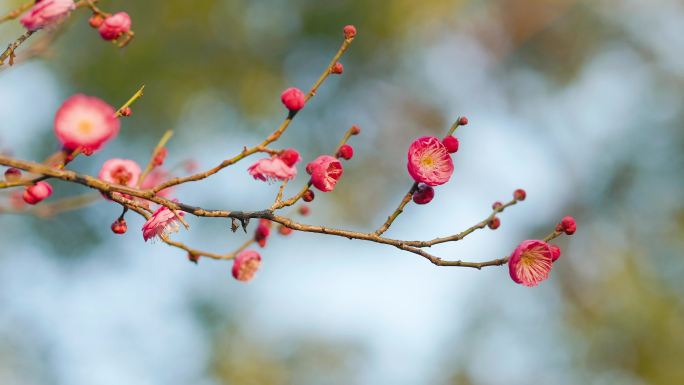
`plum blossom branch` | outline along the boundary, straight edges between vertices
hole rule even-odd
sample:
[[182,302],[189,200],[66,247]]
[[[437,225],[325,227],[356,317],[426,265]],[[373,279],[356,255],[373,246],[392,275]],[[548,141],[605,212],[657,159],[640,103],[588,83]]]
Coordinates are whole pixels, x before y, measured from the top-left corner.
[[[168,130],[154,148],[144,171],[134,160],[113,158],[104,163],[97,177],[78,173],[65,168],[79,153],[89,156],[119,132],[120,118],[131,115],[131,105],[143,95],[144,85],[117,110],[98,98],[77,94],[66,100],[55,115],[55,133],[64,150],[42,163],[31,162],[0,154],[0,164],[9,167],[0,188],[25,186],[21,199],[28,204],[35,205],[52,195],[52,186],[44,180],[52,178],[85,186],[122,207],[122,213],[110,227],[115,234],[124,234],[127,230],[125,216],[130,210],[146,220],[141,232],[145,241],[159,239],[168,245],[186,251],[190,261],[197,262],[201,256],[219,260],[234,260],[232,274],[237,280],[246,281],[251,278],[261,262],[260,254],[248,248],[255,243],[264,248],[273,222],[279,224],[278,231],[285,236],[295,230],[384,244],[420,256],[436,266],[468,267],[477,269],[508,264],[510,277],[517,283],[532,287],[547,278],[553,264],[560,256],[560,247],[547,243],[563,234],[571,235],[577,230],[573,217],[564,217],[544,240],[527,240],[520,243],[509,257],[477,262],[443,259],[425,250],[433,245],[459,241],[476,231],[484,228],[497,229],[501,222],[497,215],[526,198],[526,192],[520,189],[514,192],[512,200],[506,203],[494,202],[491,212],[486,218],[461,232],[428,240],[404,240],[383,236],[411,201],[419,205],[427,204],[434,198],[436,187],[448,182],[454,171],[452,155],[458,151],[459,140],[453,135],[458,127],[468,123],[467,117],[459,117],[443,139],[427,136],[415,139],[409,147],[407,170],[414,183],[381,227],[371,233],[297,222],[289,215],[277,214],[278,210],[303,200],[310,203],[314,198],[312,187],[324,193],[332,191],[345,170],[341,161],[353,158],[354,148],[347,143],[352,136],[360,133],[358,126],[352,126],[345,134],[331,155],[320,155],[305,167],[311,176],[299,193],[283,201],[286,186],[297,174],[296,164],[302,159],[295,149],[278,150],[268,147],[283,135],[296,115],[314,95],[330,74],[343,74],[344,67],[338,62],[357,34],[354,26],[345,26],[345,39],[328,66],[306,94],[296,88],[288,88],[281,94],[281,100],[289,112],[282,123],[260,143],[241,152],[207,171],[170,179],[161,167],[167,154],[166,145],[174,133]],[[278,180],[282,182],[273,203],[269,208],[255,211],[213,210],[187,204],[167,197],[171,187],[204,179],[256,153],[267,153],[271,158],[261,158],[247,170],[255,179],[271,182]],[[189,229],[186,213],[198,217],[229,219],[233,233],[241,226],[246,231],[251,219],[258,219],[259,225],[254,234],[236,249],[224,254],[200,250],[170,238],[170,234],[179,230],[179,223]],[[95,6],[95,0],[81,0],[76,5],[92,9],[91,26],[98,28],[102,37],[122,47],[133,37],[128,14],[122,12],[112,15],[104,12]],[[71,0],[37,3],[21,21],[28,31],[24,40],[37,30],[59,22],[75,8]],[[52,204],[51,213],[88,203],[88,199],[76,197]],[[12,63],[18,42],[4,53]],[[39,176],[31,179],[21,179],[21,170]],[[301,205],[299,212],[305,216],[309,206]],[[45,13],[39,13],[50,5],[56,7]],[[151,209],[151,203],[160,205]]]
[[[170,187],[188,182],[198,181],[206,178],[228,167],[253,154],[265,151],[268,145],[278,140],[287,129],[297,113],[298,110],[290,110],[287,116],[277,129],[258,145],[250,148],[246,148],[239,154],[231,158],[225,160],[215,167],[206,171],[188,176],[171,179],[153,188],[154,193]],[[315,95],[318,89],[328,77],[331,73],[333,67],[347,50],[355,37],[345,37],[342,44],[327,67],[305,96],[305,101],[307,101]]]
[[[151,190],[142,190],[125,186],[111,184],[91,176],[78,174],[72,171],[53,168],[42,164],[14,159],[0,154],[0,164],[5,166],[14,167],[37,174],[41,174],[69,182],[76,183],[98,190],[108,195],[113,200],[132,209],[147,218],[147,213],[135,202],[111,193],[116,192],[148,200],[166,207],[172,210],[180,210],[199,217],[221,217],[245,220],[256,218],[268,219],[294,230],[331,235],[352,239],[357,239],[390,245],[421,256],[438,266],[457,266],[479,268],[487,266],[497,266],[501,264],[499,260],[480,262],[445,261],[419,248],[445,242],[460,240],[478,228],[482,228],[481,223],[463,232],[450,237],[440,238],[429,241],[407,241],[383,237],[372,233],[366,233],[328,227],[310,225],[299,223],[287,217],[276,215],[270,210],[255,211],[251,212],[219,210],[208,210],[163,198],[158,196]],[[200,252],[193,249],[193,254],[209,256],[213,258],[211,253]],[[510,202],[502,208],[495,212],[499,212],[514,203]]]

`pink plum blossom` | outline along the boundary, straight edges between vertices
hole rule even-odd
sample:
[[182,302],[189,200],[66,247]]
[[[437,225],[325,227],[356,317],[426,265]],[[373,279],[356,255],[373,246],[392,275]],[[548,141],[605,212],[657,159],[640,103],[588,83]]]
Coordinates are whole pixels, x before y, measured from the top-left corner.
[[98,98],[81,94],[76,94],[65,101],[56,113],[54,124],[56,136],[65,148],[72,151],[80,148],[86,153],[91,153],[100,148],[106,142],[118,134],[120,123],[116,117],[114,108]]
[[34,31],[57,24],[67,17],[71,11],[75,9],[75,4],[73,0],[44,0],[35,3],[21,18],[20,21],[23,26],[30,31]]
[[[146,241],[155,237],[167,236],[168,234],[177,232],[179,229],[178,219],[172,210],[165,206],[160,206],[144,224],[142,228],[143,236],[144,240]],[[184,212],[178,210],[178,215],[183,216]]]
[[284,151],[281,155],[260,159],[248,168],[248,172],[256,179],[271,182],[278,180],[282,181],[293,179],[297,174],[296,163],[301,159],[298,152],[292,149],[289,149]]
[[249,249],[241,252],[235,257],[232,269],[232,274],[235,279],[244,282],[251,280],[261,264],[261,257],[259,253],[253,250]]
[[129,15],[125,12],[119,12],[111,16],[106,17],[102,23],[99,27],[99,32],[102,38],[106,40],[115,40],[120,37],[120,36],[129,32],[131,27],[131,19]]
[[328,192],[332,191],[343,173],[343,167],[340,161],[334,157],[327,155],[321,155],[306,166],[307,172],[311,173],[311,182],[314,187],[324,192]]
[[136,187],[141,173],[141,168],[135,161],[126,159],[114,158],[106,161],[101,168],[99,173],[98,178],[107,182],[124,186]]
[[546,242],[539,240],[527,240],[520,243],[509,258],[509,272],[512,279],[517,283],[530,287],[535,286],[540,282],[547,279],[552,266],[552,262],[553,256],[551,248]]
[[408,152],[408,171],[412,178],[417,182],[424,183],[429,186],[435,186],[444,184],[449,180],[454,170],[453,162],[448,150],[438,138],[426,136],[415,140],[411,145]]

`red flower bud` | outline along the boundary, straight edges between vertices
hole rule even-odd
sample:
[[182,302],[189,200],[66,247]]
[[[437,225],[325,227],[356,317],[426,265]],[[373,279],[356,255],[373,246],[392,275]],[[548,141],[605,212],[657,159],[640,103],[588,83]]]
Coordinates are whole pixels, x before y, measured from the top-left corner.
[[502,208],[503,206],[504,205],[500,202],[498,201],[494,203],[493,202],[492,209],[494,210],[498,210]]
[[89,19],[89,25],[93,28],[99,28],[102,24],[104,22],[104,18],[102,15],[98,14],[93,14]]
[[330,72],[333,74],[342,74],[344,70],[344,69],[343,65],[339,62],[337,62],[331,67]]
[[111,228],[112,232],[116,234],[122,234],[126,233],[127,229],[127,224],[124,218],[120,218],[118,219],[112,223]]
[[430,186],[420,183],[417,189],[414,193],[412,198],[415,203],[421,205],[429,203],[434,197],[434,189]]
[[187,257],[189,261],[195,264],[198,264],[200,257],[201,256],[192,253],[188,253]]
[[168,154],[168,150],[164,147],[161,147],[155,154],[153,160],[153,166],[160,166],[164,164],[165,159]]
[[523,189],[518,189],[514,191],[513,195],[515,200],[520,201],[524,201],[526,198],[526,191]]
[[342,159],[348,160],[352,158],[354,153],[353,147],[347,144],[343,144],[340,148],[337,153],[337,157],[340,158],[344,158]]
[[309,189],[303,194],[302,199],[306,202],[310,202],[314,200],[315,196],[315,194],[313,190]]
[[493,230],[495,230],[499,228],[501,223],[499,218],[497,217],[493,217],[488,224],[488,227]]
[[301,205],[298,210],[300,215],[305,216],[306,216],[310,213],[310,209],[309,206],[305,205]]
[[19,169],[15,168],[11,168],[7,169],[4,174],[5,180],[8,182],[15,182],[19,180],[20,180],[22,173]]
[[576,231],[576,222],[574,218],[570,216],[565,216],[561,221],[559,224],[560,228],[560,230],[558,230],[558,225],[557,227],[557,231],[562,231],[566,233],[564,234],[570,235],[574,234]]
[[286,236],[291,234],[293,231],[292,229],[282,225],[280,225],[278,229],[278,232],[282,235]]
[[360,134],[361,130],[359,126],[357,125],[353,125],[351,128],[351,133],[352,135],[356,135]]
[[120,115],[124,117],[128,117],[131,116],[132,112],[132,110],[130,107],[126,107],[120,110]]
[[52,188],[50,184],[43,181],[39,181],[34,185],[26,187],[22,196],[24,201],[29,204],[34,205],[38,203],[52,195]]
[[279,158],[289,167],[293,167],[300,159],[300,155],[297,150],[293,149],[289,148],[291,149],[286,149],[281,152],[283,153],[280,153]]
[[459,142],[457,138],[451,135],[446,137],[442,140],[442,144],[445,146],[449,153],[454,153],[458,151],[459,147]]
[[345,39],[351,39],[355,37],[357,32],[355,26],[351,25],[346,25],[343,29]]
[[459,118],[458,124],[463,126],[468,124],[468,122],[469,122],[467,117],[464,116]]
[[255,232],[254,240],[258,243],[261,248],[265,247],[267,240],[270,235],[270,229],[271,221],[262,219],[259,224]]

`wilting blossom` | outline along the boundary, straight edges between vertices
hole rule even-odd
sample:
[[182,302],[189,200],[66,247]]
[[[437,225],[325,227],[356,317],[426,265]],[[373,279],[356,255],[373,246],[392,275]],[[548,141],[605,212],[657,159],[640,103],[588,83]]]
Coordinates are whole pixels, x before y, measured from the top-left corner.
[[324,192],[332,191],[343,173],[343,167],[340,161],[334,157],[327,155],[321,155],[306,166],[306,170],[311,174],[311,182],[314,187]]
[[235,257],[232,269],[232,274],[234,278],[240,281],[246,282],[252,279],[254,275],[260,266],[261,262],[261,257],[259,253],[253,250],[249,249],[241,252]]
[[129,33],[131,26],[131,19],[129,15],[125,12],[119,12],[115,14],[104,19],[98,30],[102,38],[106,40],[115,40],[124,34]]
[[88,154],[101,148],[103,144],[118,134],[120,123],[116,117],[114,108],[105,102],[98,98],[81,94],[77,94],[66,100],[58,110],[55,117],[54,125],[55,133],[58,139],[66,149],[71,150],[82,149],[84,153]]
[[29,204],[34,205],[42,201],[52,195],[53,190],[51,185],[48,183],[43,181],[39,181],[33,185],[26,187],[23,194],[23,200]]
[[135,161],[126,159],[114,158],[106,161],[101,168],[99,173],[98,178],[107,182],[124,186],[136,187],[141,173],[141,168]]
[[[145,241],[155,237],[159,237],[177,232],[179,229],[178,219],[172,210],[165,206],[160,206],[144,224],[142,228],[143,236]],[[179,210],[178,215],[182,216],[185,214]]]
[[539,240],[527,240],[520,243],[509,258],[509,272],[512,279],[517,283],[530,287],[535,286],[540,282],[547,279],[552,266],[552,251],[550,247],[546,242]]
[[30,31],[34,31],[57,24],[63,20],[69,15],[71,11],[75,9],[75,4],[73,0],[44,0],[35,3],[21,18],[20,21],[23,26]]
[[408,171],[412,178],[417,182],[424,183],[429,186],[435,186],[444,184],[449,180],[454,170],[453,162],[448,150],[438,138],[426,136],[415,140],[411,145],[408,152]]
[[292,149],[288,149],[281,154],[268,158],[264,158],[257,161],[251,166],[248,169],[249,174],[253,176],[256,179],[268,182],[290,180],[297,176],[296,164],[301,158],[298,152]]

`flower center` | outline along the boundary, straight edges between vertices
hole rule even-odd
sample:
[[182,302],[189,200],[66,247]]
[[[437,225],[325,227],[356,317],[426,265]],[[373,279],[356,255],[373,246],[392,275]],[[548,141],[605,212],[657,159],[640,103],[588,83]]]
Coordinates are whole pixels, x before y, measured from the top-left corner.
[[93,125],[91,121],[87,120],[83,120],[79,122],[78,127],[78,131],[83,134],[86,135],[91,133],[93,128]]
[[432,156],[428,155],[427,156],[423,156],[420,161],[420,164],[425,167],[432,167],[434,164],[434,160]]
[[131,173],[123,167],[119,167],[114,170],[110,174],[114,181],[118,184],[123,185],[127,185],[128,183],[132,178],[132,173]]

